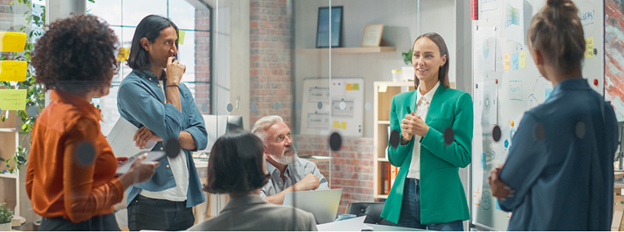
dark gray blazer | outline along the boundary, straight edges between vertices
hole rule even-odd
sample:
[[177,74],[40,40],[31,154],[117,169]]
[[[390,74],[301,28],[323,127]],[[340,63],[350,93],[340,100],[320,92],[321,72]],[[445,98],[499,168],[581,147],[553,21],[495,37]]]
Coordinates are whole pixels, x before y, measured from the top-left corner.
[[292,207],[272,204],[264,200],[259,195],[251,194],[246,196],[238,198],[233,198],[227,203],[218,216],[202,222],[190,228],[189,231],[222,231],[226,230],[241,231],[263,231],[267,230],[272,231],[316,231],[317,229],[313,214]]

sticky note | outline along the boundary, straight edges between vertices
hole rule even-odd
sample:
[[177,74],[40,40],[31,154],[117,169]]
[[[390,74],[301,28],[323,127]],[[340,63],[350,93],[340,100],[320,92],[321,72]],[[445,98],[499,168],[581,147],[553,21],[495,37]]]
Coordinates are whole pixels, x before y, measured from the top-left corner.
[[585,58],[590,58],[594,57],[594,51],[593,53],[594,47],[594,39],[592,38],[586,38],[586,43]]
[[120,47],[116,58],[119,61],[127,61],[129,53],[130,48],[126,48]]
[[511,58],[512,56],[511,61],[511,66],[512,70],[516,70],[519,69],[519,53],[512,53]]
[[514,125],[514,121],[512,119],[510,124],[513,128]]
[[0,109],[5,110],[25,110],[25,107],[27,99],[26,94],[27,96],[27,89],[0,89]]
[[383,93],[387,91],[387,85],[380,85],[378,91],[378,92]]
[[359,90],[359,83],[354,83],[352,89],[352,90],[356,91],[354,90]]
[[333,124],[333,128],[340,128],[340,121],[334,121]]
[[19,61],[8,60],[4,61],[0,61],[0,81],[25,81],[27,72],[27,62],[25,61]]
[[179,45],[183,45],[184,43],[185,35],[185,31],[181,30],[178,30],[178,43]]
[[20,52],[24,51],[25,45],[25,44],[27,37],[26,33],[18,32],[0,32],[0,36],[2,37],[2,52]]
[[511,69],[511,58],[510,53],[505,53],[504,56],[504,63],[503,61],[504,66],[504,70],[507,70]]
[[352,84],[351,83],[347,83],[346,86],[346,91],[351,91],[352,89]]
[[347,122],[341,122],[340,128],[343,129],[347,129]]
[[519,68],[521,69],[525,69],[526,67],[526,52],[519,52]]

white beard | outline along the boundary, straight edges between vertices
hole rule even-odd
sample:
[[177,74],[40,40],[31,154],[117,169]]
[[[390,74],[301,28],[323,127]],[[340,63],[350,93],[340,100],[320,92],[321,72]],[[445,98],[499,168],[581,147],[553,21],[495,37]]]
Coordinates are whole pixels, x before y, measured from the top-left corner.
[[273,155],[269,155],[274,161],[278,163],[283,165],[287,165],[295,162],[298,158],[298,156],[295,148],[293,147],[295,146],[291,146],[291,150],[290,155],[287,156],[286,154],[286,150],[285,148],[282,152],[281,158],[280,156],[279,158]]

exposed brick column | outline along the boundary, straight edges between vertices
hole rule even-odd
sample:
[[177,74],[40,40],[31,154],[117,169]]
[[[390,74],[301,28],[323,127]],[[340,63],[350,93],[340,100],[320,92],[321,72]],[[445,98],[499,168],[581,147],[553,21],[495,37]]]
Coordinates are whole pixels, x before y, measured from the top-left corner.
[[[331,153],[332,160],[330,184],[332,188],[343,188],[342,197],[339,209],[337,214],[343,214],[350,202],[373,202],[374,198],[373,179],[374,179],[373,138],[343,138],[343,144],[340,151]],[[307,156],[311,155],[322,156],[329,156],[328,140],[327,136],[306,135],[297,135],[297,148],[299,156]],[[329,162],[319,162],[317,166],[322,174],[329,179]]]
[[[210,114],[210,96],[211,92],[210,75],[210,32],[196,31],[195,34],[195,79],[196,83],[195,90],[195,100],[198,108],[202,114]],[[210,9],[195,9],[195,30],[210,30]]]
[[[250,69],[250,96],[251,104],[255,103],[257,106],[257,110],[251,112],[250,119],[251,126],[262,117],[270,115],[280,115],[291,128],[294,126],[292,116],[293,111],[292,106],[293,101],[291,67],[292,67],[290,42],[292,38],[290,26],[291,26],[291,15],[289,15],[287,0],[251,0],[250,3]],[[279,110],[275,110],[274,104],[279,102]]]

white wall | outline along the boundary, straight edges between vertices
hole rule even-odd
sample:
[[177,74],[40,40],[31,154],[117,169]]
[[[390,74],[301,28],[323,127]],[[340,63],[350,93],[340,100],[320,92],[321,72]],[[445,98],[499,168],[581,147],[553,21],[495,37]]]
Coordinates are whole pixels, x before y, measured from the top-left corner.
[[[353,54],[332,54],[331,61],[331,77],[364,77],[366,90],[364,101],[373,104],[373,81],[391,81],[391,69],[400,69],[405,65],[400,54],[409,50],[415,38],[419,35],[417,31],[418,25],[417,0],[332,0],[332,6],[344,6],[343,27],[343,47],[359,47],[364,26],[368,24],[384,24],[384,30],[382,38],[388,42],[388,46],[396,46],[396,52]],[[455,9],[455,0],[421,0],[420,33],[435,31],[444,37],[450,52],[452,65],[456,64]],[[329,1],[294,0],[295,29],[295,49],[308,49],[315,48],[318,13],[318,8],[328,6]],[[302,99],[302,93],[303,79],[311,77],[329,77],[329,56],[325,54],[296,54],[294,60],[295,97],[299,103]],[[363,137],[373,137],[373,110],[364,111]],[[301,110],[296,110],[296,133],[300,132]],[[456,70],[452,68],[450,72],[450,81],[454,83]]]

